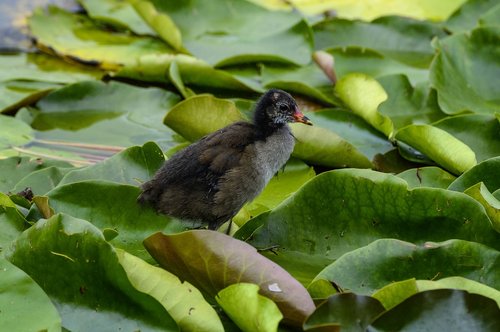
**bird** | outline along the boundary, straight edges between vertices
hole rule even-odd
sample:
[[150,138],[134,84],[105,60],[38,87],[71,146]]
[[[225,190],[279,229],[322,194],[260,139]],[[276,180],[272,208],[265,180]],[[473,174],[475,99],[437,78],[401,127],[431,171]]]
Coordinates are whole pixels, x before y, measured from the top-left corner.
[[264,188],[270,180],[287,162],[294,148],[295,139],[287,123],[297,122],[312,125],[311,121],[302,113],[293,97],[287,92],[277,89],[270,89],[257,101],[253,114],[253,122],[241,121],[233,123],[202,138],[171,156],[155,174],[152,179],[141,184],[141,192],[137,200],[142,205],[151,205],[158,213],[181,219],[200,221],[208,226],[208,230],[216,230],[224,223],[231,220],[246,203],[254,199]]

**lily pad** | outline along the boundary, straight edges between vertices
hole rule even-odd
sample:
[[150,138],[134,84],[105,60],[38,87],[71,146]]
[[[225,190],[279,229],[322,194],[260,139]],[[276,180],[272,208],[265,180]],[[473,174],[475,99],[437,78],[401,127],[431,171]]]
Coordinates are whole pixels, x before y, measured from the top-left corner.
[[168,109],[179,101],[179,97],[173,93],[157,88],[141,88],[118,82],[105,83],[97,81],[86,81],[69,85],[50,94],[37,103],[37,110],[32,112],[34,116],[30,125],[37,130],[36,136],[38,140],[54,142],[79,143],[75,148],[80,147],[115,152],[131,145],[142,144],[146,141],[156,141],[164,150],[176,143],[172,131],[162,125],[161,120]]
[[27,157],[12,157],[0,160],[0,192],[7,192],[13,189],[18,181],[33,172],[39,170],[53,166],[66,167],[71,167],[71,164],[59,161],[49,160],[45,160],[40,158],[34,159]]
[[399,130],[396,134],[395,138],[404,142],[423,153],[438,164],[452,173],[459,175],[472,168],[477,163],[475,154],[470,147],[452,135],[441,129],[430,125],[409,125]]
[[49,166],[51,167],[44,168],[40,170],[34,171],[24,177],[17,182],[15,186],[11,191],[15,193],[22,191],[26,188],[31,188],[32,192],[36,195],[44,195],[48,192],[56,187],[68,172],[72,171],[73,167],[61,167]]
[[84,168],[74,169],[61,180],[60,185],[78,182],[86,180],[103,180],[125,184],[136,185],[146,181],[153,176],[163,163],[165,159],[162,152],[158,146],[154,142],[149,142],[141,146],[131,147],[95,165],[89,166]]
[[134,9],[131,1],[107,0],[78,0],[85,9],[91,18],[95,20],[102,21],[115,26],[128,29],[137,34],[155,35],[155,33]]
[[2,329],[14,331],[17,330],[23,330],[57,332],[61,330],[61,319],[56,309],[49,298],[35,281],[28,276],[25,272],[8,262],[5,258],[0,257],[0,278],[2,281],[0,288],[0,306]]
[[500,188],[500,178],[498,175],[500,171],[500,156],[483,161],[460,176],[455,181],[451,183],[448,189],[456,191],[464,191],[468,188],[480,182],[483,182],[490,192],[493,192]]
[[259,249],[273,248],[277,253],[298,252],[303,254],[301,258],[295,258],[292,265],[299,270],[301,265],[318,258],[334,260],[346,253],[366,245],[380,238],[395,238],[422,244],[427,241],[442,241],[452,238],[481,242],[494,248],[500,248],[500,235],[492,229],[490,221],[483,208],[479,203],[467,195],[438,188],[419,188],[409,189],[405,181],[393,175],[368,170],[354,169],[345,169],[322,173],[310,181],[290,197],[270,212],[262,214],[248,222],[236,233],[235,237],[247,240],[251,244]]
[[354,293],[343,293],[330,296],[327,301],[320,304],[314,312],[308,318],[304,324],[304,330],[315,330],[316,328],[323,329],[327,327],[333,330],[338,330],[352,332],[358,332],[365,331],[366,327],[380,314],[384,312],[384,308],[380,302],[372,297],[353,294]]
[[[311,112],[307,114],[308,118],[314,123],[314,127],[320,127],[325,128],[335,133],[354,146],[360,152],[373,162],[376,155],[386,153],[395,148],[386,137],[364,121],[360,116],[346,110],[337,110],[324,109],[316,112]],[[343,155],[334,156],[341,162]]]
[[429,187],[447,189],[448,187],[456,178],[455,176],[438,167],[432,167],[413,168],[398,174],[397,176],[405,180],[408,184],[408,188]]
[[440,110],[437,100],[437,95],[434,89],[430,89],[428,82],[421,83],[413,87],[406,75],[398,74],[379,77],[377,79],[388,95],[388,99],[378,107],[378,111],[382,114],[389,117],[393,123],[395,128],[400,128],[412,124],[426,124],[440,120],[447,115]]
[[441,289],[427,291],[416,294],[380,316],[368,327],[367,331],[421,331],[425,330],[430,331],[457,330],[470,331],[468,330],[481,331],[494,331],[500,328],[500,310],[494,301],[486,297],[476,294],[470,294],[464,291],[456,290]]
[[49,203],[56,213],[65,213],[70,214],[74,217],[88,220],[95,226],[102,230],[107,228],[115,230],[119,234],[110,243],[131,253],[147,261],[152,261],[142,245],[141,241],[155,232],[162,231],[167,233],[181,231],[184,227],[177,221],[163,215],[159,215],[150,208],[141,208],[136,201],[140,191],[138,187],[103,181],[83,181],[59,186],[48,193]]
[[406,75],[413,85],[428,81],[429,72],[427,68],[418,68],[411,66],[402,63],[382,55],[374,50],[357,47],[345,47],[341,48],[332,48],[327,51],[335,58],[335,71],[338,78],[353,73],[363,73],[378,79],[379,78],[388,75]]
[[260,288],[260,293],[274,301],[283,314],[285,322],[294,326],[301,326],[306,317],[314,310],[314,305],[309,295],[304,287],[281,267],[257,253],[256,249],[243,242],[217,232],[202,230],[198,230],[169,235],[157,233],[143,241],[146,248],[162,267],[193,284],[208,296],[214,296],[223,289],[232,284],[244,282],[258,284]]
[[119,261],[126,273],[131,284],[139,291],[149,295],[162,304],[179,326],[181,330],[190,331],[224,331],[223,327],[216,312],[209,303],[205,301],[202,294],[192,285],[187,282],[182,282],[174,275],[165,270],[151,265],[125,251],[119,249],[115,249]]
[[375,79],[363,74],[350,74],[341,78],[337,83],[335,87],[335,91],[341,100],[356,114],[360,116],[378,130],[388,137],[392,136],[394,128],[392,121],[386,116],[378,112],[377,109],[381,103],[385,101],[388,97],[381,85]]
[[162,306],[151,297],[135,289],[128,279],[127,275],[120,263],[114,249],[104,238],[99,230],[86,221],[62,214],[58,214],[48,220],[41,220],[17,238],[13,246],[6,251],[5,256],[12,263],[27,273],[49,296],[61,315],[63,327],[70,330],[82,329],[87,330],[127,330],[156,331],[177,329],[177,325]]
[[109,32],[84,15],[73,14],[57,7],[50,6],[45,12],[41,9],[36,10],[29,20],[29,27],[37,41],[39,47],[61,56],[66,56],[84,63],[97,65],[106,70],[118,70],[122,65],[134,63],[138,57],[148,54],[157,54],[172,53],[171,49],[162,41],[152,37],[131,35],[125,32]]
[[16,239],[27,227],[26,219],[24,217],[17,208],[13,201],[5,194],[0,192],[0,253],[4,250],[6,246],[10,244],[10,242]]
[[492,227],[500,233],[500,201],[491,194],[488,190],[485,185],[481,182],[471,187],[464,191],[464,193],[472,197],[482,204],[486,211],[486,212],[490,219],[492,224]]
[[254,284],[244,283],[238,283],[229,286],[220,291],[216,297],[217,302],[231,319],[235,322],[242,331],[249,332],[268,332],[277,331],[279,323],[283,317],[275,303],[268,298],[259,294],[259,286]]
[[232,123],[243,119],[243,117],[236,107],[234,103],[228,100],[216,98],[210,95],[196,95],[177,104],[172,108],[168,112],[164,119],[164,123],[190,141],[195,141],[206,135]]
[[434,55],[434,51],[429,42],[435,37],[441,37],[445,36],[445,32],[435,24],[428,21],[423,21],[405,17],[397,16],[387,16],[368,22],[342,19],[338,18],[328,19],[320,22],[313,27],[317,49],[323,49],[347,47],[353,46],[375,50],[383,55],[411,66],[422,68],[428,67]]
[[469,33],[456,34],[435,42],[437,53],[430,70],[430,82],[437,91],[439,105],[446,114],[456,114],[466,111],[485,114],[493,114],[500,111],[500,85],[492,84],[500,75],[500,61],[498,57],[491,55],[500,53],[500,27],[485,27],[476,29]]
[[345,254],[317,275],[317,279],[326,279],[334,282],[344,289],[348,289],[359,294],[369,295],[391,282],[405,280],[411,278],[432,280],[437,277],[441,278],[453,276],[461,276],[484,284],[497,289],[500,285],[500,277],[498,273],[500,252],[478,243],[459,240],[450,240],[440,243],[428,242],[422,245],[417,245],[393,239],[380,239],[366,246]]
[[[444,130],[451,134],[469,146],[474,152],[479,163],[480,162],[493,157],[500,156],[500,124],[494,115],[480,114],[470,114],[466,115],[459,115],[445,118],[433,124],[433,126]],[[481,131],[477,129],[481,127]]]
[[[196,57],[202,59],[215,66],[263,61],[275,61],[303,65],[310,62],[312,47],[312,32],[307,24],[298,13],[272,12],[266,10],[249,2],[241,0],[228,0],[214,4],[203,1],[178,1],[174,3],[154,0],[153,3],[159,12],[169,16],[180,30],[185,48]],[[159,35],[165,35],[171,31],[160,31]],[[162,28],[172,29],[170,25],[161,26]]]
[[30,126],[23,122],[17,119],[10,116],[0,115],[0,129],[2,134],[0,136],[0,150],[10,148],[14,146],[21,146],[26,144],[32,141],[34,134],[33,130]]
[[445,25],[446,29],[451,31],[454,33],[459,33],[468,31],[473,29],[478,26],[479,21],[481,17],[491,11],[498,6],[498,2],[495,0],[468,0],[459,8],[446,20]]

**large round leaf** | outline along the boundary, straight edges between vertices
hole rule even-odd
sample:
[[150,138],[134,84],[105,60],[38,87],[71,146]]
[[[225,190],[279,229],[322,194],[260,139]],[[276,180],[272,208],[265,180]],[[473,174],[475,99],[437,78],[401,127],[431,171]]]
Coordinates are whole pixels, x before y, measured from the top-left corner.
[[149,142],[141,146],[131,147],[97,164],[83,168],[75,169],[64,176],[59,185],[77,182],[85,180],[102,180],[116,182],[124,184],[136,185],[142,182],[149,180],[161,166],[165,159],[161,150],[155,143]]
[[85,81],[67,86],[51,93],[37,103],[37,111],[32,112],[33,118],[30,123],[32,127],[39,130],[36,134],[37,139],[55,144],[59,142],[66,143],[65,148],[72,147],[77,151],[88,149],[95,153],[114,152],[132,145],[143,144],[147,141],[155,141],[164,149],[176,144],[171,130],[162,124],[162,120],[167,110],[179,101],[179,97],[173,93],[157,88],[142,88],[118,82]]
[[474,29],[471,33],[455,34],[436,43],[438,53],[431,67],[430,83],[437,89],[439,104],[445,113],[456,114],[465,111],[493,114],[500,111],[500,85],[496,84],[500,75],[500,58],[494,55],[500,53],[500,27],[486,27]]
[[421,168],[413,168],[398,174],[397,176],[405,180],[408,184],[408,188],[428,187],[439,188],[445,189],[457,178],[449,173],[438,167],[423,167]]
[[216,297],[217,302],[238,326],[242,331],[249,332],[270,332],[277,331],[279,323],[283,317],[275,303],[268,298],[259,294],[259,286],[254,284],[244,283],[238,283],[229,286],[220,291]]
[[175,232],[182,230],[183,226],[177,221],[166,216],[157,214],[153,209],[146,207],[141,207],[136,201],[140,191],[137,187],[110,182],[100,181],[83,181],[60,186],[47,193],[49,203],[56,213],[63,212],[78,218],[87,220],[102,230],[111,230],[119,234],[110,242],[118,247],[122,248],[139,257],[150,261],[151,259],[142,245],[142,241],[150,235],[158,231]]
[[315,330],[317,327],[321,332],[322,328],[328,327],[335,331],[344,331],[353,332],[364,331],[369,324],[380,314],[385,310],[379,301],[368,296],[357,295],[353,293],[341,293],[329,297],[328,300],[320,304],[317,308],[308,318],[304,325],[304,330]]
[[[366,170],[346,169],[327,172],[314,178],[293,195],[269,213],[265,213],[248,222],[235,236],[249,241],[253,245],[261,249],[277,247],[276,253],[292,251],[306,254],[300,259],[295,259],[293,265],[307,264],[309,260],[319,256],[331,260],[380,238],[396,238],[417,243],[428,241],[442,241],[454,238],[480,242],[498,249],[500,245],[500,235],[494,231],[482,206],[475,200],[465,194],[437,188],[419,188],[409,189],[405,181],[393,175]],[[276,256],[270,253],[271,258]]]
[[0,257],[0,295],[0,313],[1,311],[0,321],[3,329],[7,331],[45,331],[52,332],[61,331],[61,319],[55,307],[43,290],[23,271],[10,263],[5,258]]
[[62,214],[58,214],[47,220],[40,220],[18,238],[5,254],[8,260],[20,268],[36,281],[49,296],[56,306],[62,318],[63,327],[70,330],[99,330],[103,331],[120,330],[160,331],[177,329],[176,324],[161,305],[151,297],[135,289],[128,279],[127,275],[120,263],[115,251],[98,229],[86,221]]
[[396,134],[396,139],[400,140],[418,150],[443,167],[452,173],[460,175],[477,164],[475,153],[469,146],[445,131],[429,125],[409,125],[399,130]]
[[29,26],[39,46],[62,56],[68,56],[85,63],[96,64],[105,69],[117,69],[124,64],[134,63],[136,59],[145,54],[153,54],[172,53],[171,49],[162,41],[152,37],[138,36],[122,32],[108,32],[86,16],[77,14],[72,14],[57,7],[49,7],[46,11],[36,10],[29,20]]
[[450,240],[439,243],[428,242],[422,245],[417,245],[393,239],[382,239],[374,242],[369,245],[350,252],[341,257],[318,274],[317,279],[326,279],[334,282],[344,289],[348,289],[359,294],[371,294],[375,291],[392,282],[404,280],[411,278],[422,279],[431,279],[453,276],[460,276],[480,282],[494,288],[500,288],[500,276],[498,272],[500,265],[500,252],[478,243],[459,240]]
[[261,294],[273,300],[280,308],[286,322],[295,326],[301,326],[306,317],[314,310],[314,305],[305,288],[287,272],[276,264],[257,253],[256,249],[245,243],[220,233],[204,230],[199,230],[170,235],[158,233],[146,239],[144,244],[149,252],[160,264],[164,268],[193,284],[209,296],[214,296],[223,289],[232,284],[243,282],[259,284]]
[[224,331],[223,327],[216,312],[209,303],[205,301],[202,294],[194,286],[187,282],[183,282],[174,275],[163,269],[151,265],[121,249],[116,249],[116,253],[120,263],[125,271],[131,284],[139,291],[149,295],[161,303],[183,331],[204,331],[209,332]]
[[435,25],[428,21],[421,21],[405,17],[392,16],[388,16],[369,22],[341,19],[336,18],[323,21],[314,25],[314,29],[316,48],[321,49],[355,46],[375,50],[386,56],[407,64],[418,67],[427,67],[431,62],[434,52],[430,44],[430,40],[436,36],[444,36],[444,31],[440,29]]
[[480,182],[483,182],[490,192],[494,193],[493,192],[500,188],[500,178],[498,175],[500,171],[500,156],[483,161],[468,171],[463,174],[454,181],[450,185],[448,189],[458,191],[464,191],[468,188]]
[[344,76],[340,79],[335,86],[335,91],[341,100],[356,114],[360,116],[378,130],[388,137],[391,137],[394,129],[392,121],[386,116],[378,112],[377,109],[381,103],[385,101],[388,97],[381,85],[373,78],[363,74],[357,73]]
[[[242,0],[223,1],[219,2],[193,1],[182,0],[174,3],[154,0],[153,2],[158,11],[170,17],[175,23],[181,32],[184,46],[191,54],[210,63],[218,66],[239,63],[263,61],[276,61],[303,65],[309,63],[312,49],[312,34],[309,27],[297,13],[271,12],[246,1]],[[159,31],[160,36],[168,35],[172,30],[171,25],[152,25],[154,29],[170,28],[170,31]]]
[[475,294],[470,294],[464,291],[442,289],[428,291],[416,294],[394,308],[381,315],[368,327],[367,331],[409,331],[413,332],[422,331],[445,331],[449,330],[458,331],[476,331],[480,332],[487,331],[497,331],[500,327],[500,310],[494,301],[488,298]]
[[460,115],[446,118],[433,124],[433,126],[444,130],[451,134],[455,137],[469,146],[474,152],[478,162],[494,157],[500,156],[500,124],[494,115],[478,114],[469,114],[467,115]]

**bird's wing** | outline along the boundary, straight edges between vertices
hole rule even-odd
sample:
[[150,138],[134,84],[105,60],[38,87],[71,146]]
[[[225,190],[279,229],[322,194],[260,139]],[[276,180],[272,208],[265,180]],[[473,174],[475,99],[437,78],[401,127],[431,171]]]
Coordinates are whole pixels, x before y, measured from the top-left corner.
[[203,149],[198,158],[199,163],[206,166],[210,171],[214,173],[213,175],[220,176],[224,174],[229,170],[240,165],[240,161],[243,155],[245,148],[250,144],[254,143],[256,139],[255,129],[253,124],[246,122],[237,122],[207,136],[203,139]]

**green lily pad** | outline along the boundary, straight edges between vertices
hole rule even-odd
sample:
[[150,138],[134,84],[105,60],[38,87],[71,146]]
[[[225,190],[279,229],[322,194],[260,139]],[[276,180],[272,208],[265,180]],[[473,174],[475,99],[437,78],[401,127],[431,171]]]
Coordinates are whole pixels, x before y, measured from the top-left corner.
[[7,192],[13,189],[17,183],[23,178],[33,172],[39,170],[53,166],[66,167],[71,167],[71,165],[65,162],[50,160],[45,160],[40,158],[34,159],[27,157],[11,157],[6,159],[0,159],[0,192]]
[[441,37],[445,35],[444,31],[435,24],[428,21],[423,21],[405,17],[395,16],[387,16],[375,20],[371,22],[367,22],[335,18],[322,21],[313,26],[316,45],[316,49],[323,49],[347,47],[353,46],[376,50],[383,55],[406,64],[417,67],[424,68],[428,67],[434,55],[434,51],[429,42],[435,37]]
[[244,282],[258,284],[260,288],[260,293],[274,301],[284,316],[284,321],[294,326],[301,326],[306,317],[314,310],[314,305],[309,295],[304,287],[281,267],[257,253],[256,249],[249,245],[218,232],[203,230],[198,230],[169,235],[158,233],[148,238],[144,242],[145,247],[161,266],[181,278],[193,284],[208,296],[212,297],[231,284]]
[[38,46],[62,56],[66,56],[84,63],[99,65],[102,69],[115,70],[122,65],[134,63],[138,57],[148,54],[157,54],[172,53],[171,49],[163,42],[153,37],[132,35],[125,32],[109,32],[84,15],[73,14],[59,8],[50,6],[46,11],[39,9],[29,18],[29,27],[37,41]]
[[41,141],[70,143],[74,141],[78,145],[66,145],[76,148],[81,147],[102,152],[115,152],[130,145],[143,144],[147,141],[155,141],[164,149],[176,144],[173,132],[164,126],[161,121],[167,110],[179,101],[179,97],[173,93],[157,88],[141,88],[118,82],[105,83],[97,81],[87,81],[69,85],[50,94],[37,103],[37,110],[33,111],[32,127],[37,129],[36,138]]
[[369,295],[391,282],[405,280],[411,278],[431,280],[438,277],[461,276],[498,289],[500,285],[500,277],[498,273],[500,252],[478,243],[459,240],[450,240],[440,243],[428,242],[422,245],[417,245],[393,239],[380,239],[366,246],[352,251],[342,256],[318,274],[317,279],[326,279],[334,282],[344,289],[348,289],[359,294]]
[[0,150],[10,148],[14,146],[21,146],[27,144],[33,140],[34,133],[31,127],[25,123],[13,117],[0,114]]
[[414,188],[423,187],[429,187],[447,189],[448,187],[456,178],[455,176],[438,167],[432,167],[413,168],[398,174],[397,176],[403,179],[407,182],[410,189]]
[[24,217],[17,208],[11,198],[3,193],[0,192],[0,254],[8,244],[12,241],[16,239],[27,227],[26,219]]
[[[452,238],[481,242],[494,248],[500,249],[500,235],[491,228],[490,221],[482,206],[468,195],[438,188],[419,188],[409,189],[405,181],[393,175],[368,170],[354,169],[347,169],[327,172],[318,175],[272,211],[262,214],[248,222],[234,236],[246,240],[259,249],[273,248],[276,253],[299,252],[303,254],[301,258],[296,257],[291,264],[297,269],[318,257],[333,260],[338,258],[344,254],[381,238],[394,238],[417,243],[428,241],[442,241]],[[268,257],[273,258],[271,252]]]
[[480,182],[469,188],[464,191],[464,193],[472,197],[482,204],[485,209],[487,214],[491,221],[493,228],[500,233],[500,201],[494,196],[489,192],[484,183]]
[[491,11],[498,6],[498,2],[495,0],[468,0],[459,8],[446,20],[445,25],[446,29],[451,31],[454,33],[459,33],[468,31],[474,29],[478,24],[481,17]]
[[[212,64],[218,66],[263,61],[275,61],[303,65],[310,62],[312,47],[312,32],[307,24],[298,13],[272,12],[266,10],[249,2],[241,0],[223,1],[216,5],[202,1],[178,1],[173,3],[156,0],[152,2],[158,11],[170,17],[181,32],[184,46],[191,54]],[[161,31],[158,35],[166,35],[172,31],[171,25],[153,25],[153,29],[170,29]]]
[[496,301],[500,306],[500,291],[498,290],[475,281],[460,277],[450,277],[437,280],[417,280],[416,284],[419,290],[421,291],[444,288],[457,289],[463,290],[473,294],[478,294],[483,296],[488,297]]
[[137,185],[150,179],[161,166],[165,160],[163,153],[157,145],[151,141],[141,146],[131,147],[97,164],[83,168],[75,169],[65,175],[59,184],[62,185],[88,180],[101,180],[133,185]]
[[413,87],[406,75],[397,74],[379,77],[376,79],[382,86],[388,95],[388,99],[378,106],[378,111],[382,114],[389,117],[393,123],[395,128],[400,128],[412,124],[432,123],[439,120],[447,116],[439,108],[437,100],[437,95],[435,90],[429,88],[429,82],[420,83]]
[[152,27],[157,34],[172,47],[177,50],[182,50],[182,38],[181,33],[170,17],[157,11],[155,6],[150,1],[134,0],[133,3],[133,7],[143,20],[148,23],[148,28]]
[[44,168],[40,170],[34,171],[24,177],[17,182],[15,186],[11,191],[15,193],[22,191],[26,188],[30,188],[34,194],[39,196],[44,195],[48,192],[56,187],[67,173],[74,169],[71,167],[61,167],[49,166],[51,167]]
[[327,327],[331,329],[340,329],[341,331],[356,332],[364,331],[369,324],[380,314],[385,311],[381,303],[377,300],[368,296],[357,295],[352,293],[343,293],[330,296],[327,301],[320,304],[316,309],[308,318],[304,324],[304,330],[315,330],[316,328],[323,329]]
[[471,294],[464,291],[456,290],[441,289],[427,291],[416,294],[380,316],[368,327],[367,331],[429,331],[460,330],[467,331],[471,330],[478,331],[494,331],[500,329],[500,310],[494,301],[486,297],[476,294]]
[[492,84],[500,75],[500,62],[499,58],[491,55],[500,53],[500,27],[486,27],[474,29],[471,33],[456,34],[436,42],[437,55],[430,69],[430,82],[437,91],[439,105],[446,114],[455,114],[467,111],[478,113],[493,114],[500,111],[500,85]]
[[220,290],[216,297],[217,302],[242,331],[249,332],[268,332],[277,331],[279,323],[283,317],[275,303],[268,298],[259,294],[259,286],[255,284],[243,283],[237,283]]
[[86,221],[62,214],[58,214],[47,220],[41,220],[17,238],[13,245],[4,255],[9,261],[27,273],[47,294],[55,305],[62,319],[62,326],[69,330],[119,330],[162,331],[176,329],[176,324],[162,306],[151,297],[135,289],[121,265],[114,249],[104,238],[99,230]]
[[107,0],[103,1],[99,0],[79,0],[79,2],[85,9],[90,17],[95,20],[102,21],[115,26],[128,29],[137,34],[155,35],[155,31],[150,28],[148,24],[144,22],[140,15],[135,11],[131,1]]
[[13,331],[25,330],[28,331],[45,331],[52,332],[61,331],[61,319],[56,309],[48,297],[36,282],[20,269],[10,263],[4,258],[0,256],[0,278],[2,281],[0,288],[0,306],[2,329]]
[[[478,114],[468,114],[449,117],[446,118],[433,124],[433,126],[444,130],[451,134],[469,146],[474,152],[479,163],[480,162],[493,157],[500,156],[500,124],[494,115]],[[481,131],[477,129],[481,127]]]
[[196,95],[181,102],[172,107],[164,118],[164,123],[190,141],[195,141],[206,135],[232,123],[244,119],[232,101],[216,98],[210,95]]
[[391,283],[375,292],[372,296],[380,301],[388,311],[395,306],[416,293],[423,291],[435,289],[458,289],[491,298],[500,304],[500,291],[478,282],[461,277],[450,277],[437,280],[415,280],[414,278],[402,281]]
[[308,128],[302,124],[291,124],[292,132],[296,139],[296,143],[292,155],[295,157],[316,165],[331,167],[346,167],[369,168],[373,166],[370,160],[353,145],[335,133],[324,128],[313,126]]
[[110,182],[100,181],[83,181],[59,186],[48,193],[49,203],[56,213],[67,213],[75,217],[91,221],[93,225],[101,229],[110,228],[116,230],[119,234],[110,243],[131,253],[147,261],[152,261],[141,243],[143,239],[156,232],[161,231],[168,233],[181,231],[184,227],[179,222],[163,215],[159,215],[150,208],[142,208],[136,201],[140,191],[137,187]]
[[470,147],[444,130],[438,128],[430,125],[409,125],[397,131],[395,138],[404,142],[423,153],[438,164],[453,173],[459,175],[472,168],[477,163],[475,154]]
[[[115,76],[150,82],[165,82],[174,84],[178,88],[179,83],[187,85],[204,93],[204,92],[216,89],[222,90],[237,91],[262,92],[263,90],[259,82],[236,75],[224,70],[214,68],[205,62],[194,57],[182,54],[154,54],[140,57],[135,63],[126,65],[115,74]],[[173,77],[172,72],[172,66],[177,66],[177,77]]]
[[[320,127],[325,128],[337,134],[355,147],[360,152],[370,160],[374,160],[376,155],[386,153],[395,148],[386,137],[364,121],[361,117],[349,111],[343,110],[334,110],[324,109],[316,112],[310,112],[306,115],[314,123],[314,127]],[[334,155],[341,162],[343,155]]]
[[333,83],[315,63],[300,67],[282,67],[266,65],[261,66],[261,74],[262,84],[267,88],[277,88],[282,89],[291,93],[295,93],[306,96],[323,103],[331,105],[336,103],[333,94]]
[[341,100],[356,114],[360,116],[374,127],[388,137],[392,136],[394,128],[392,121],[386,116],[378,112],[377,109],[381,103],[385,101],[388,97],[381,85],[373,78],[363,74],[356,73],[344,76],[338,81],[335,87],[335,91]]
[[165,270],[151,265],[125,251],[119,249],[115,249],[119,261],[126,273],[131,284],[139,291],[149,295],[161,303],[176,322],[181,330],[190,331],[225,331],[216,312],[209,303],[205,301],[202,294],[192,285],[187,282],[182,282],[174,275]]
[[464,191],[468,188],[480,182],[483,182],[490,192],[493,192],[500,188],[500,178],[498,175],[500,171],[500,156],[483,161],[460,176],[455,181],[451,183],[448,189],[456,191]]
[[327,52],[333,56],[335,60],[335,71],[338,78],[353,73],[363,73],[377,79],[387,75],[406,75],[412,84],[416,84],[428,81],[429,71],[425,69],[413,67],[384,56],[374,50],[357,47],[344,47],[340,48],[330,48]]

